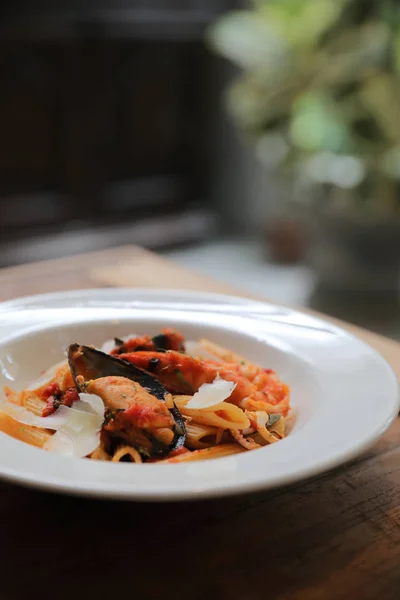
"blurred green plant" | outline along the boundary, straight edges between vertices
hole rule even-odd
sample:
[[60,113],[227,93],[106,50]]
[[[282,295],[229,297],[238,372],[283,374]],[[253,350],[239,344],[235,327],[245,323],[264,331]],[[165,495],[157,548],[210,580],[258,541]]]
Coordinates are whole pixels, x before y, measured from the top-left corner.
[[227,92],[228,109],[240,129],[255,143],[256,153],[267,169],[289,169],[301,184],[322,186],[342,191],[346,201],[359,210],[390,213],[400,211],[400,3],[396,0],[252,0],[250,9],[228,13],[211,26],[208,37],[214,49],[241,69],[241,73]]

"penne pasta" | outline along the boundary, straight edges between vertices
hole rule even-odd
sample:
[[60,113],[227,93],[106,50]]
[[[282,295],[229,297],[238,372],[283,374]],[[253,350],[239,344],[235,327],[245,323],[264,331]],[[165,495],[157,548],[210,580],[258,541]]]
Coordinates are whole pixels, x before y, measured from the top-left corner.
[[0,431],[9,435],[14,438],[26,443],[42,448],[52,435],[52,433],[45,429],[34,427],[30,425],[24,425],[4,413],[0,413]]
[[30,387],[30,391],[35,392],[37,396],[42,397],[43,391],[47,388],[49,384],[54,383],[58,384],[60,390],[64,391],[69,388],[75,386],[71,372],[68,363],[64,363],[57,368],[54,375],[48,380],[38,387],[34,388]]
[[169,459],[165,459],[157,462],[157,464],[169,464],[202,460],[208,460],[236,454],[243,452],[245,449],[239,445],[231,443],[232,444],[224,444],[204,449],[196,450],[192,452],[182,454]]
[[215,445],[222,429],[216,427],[193,422],[186,423],[186,446],[191,449],[201,449]]
[[102,446],[101,444],[96,450],[90,454],[90,459],[95,460],[111,461],[112,457],[106,452]]
[[249,436],[245,436],[246,438],[251,437],[252,440],[260,446],[265,446],[269,445],[268,441],[261,436],[258,432],[254,432],[256,433],[253,433]]
[[128,457],[132,459],[132,462],[137,463],[143,463],[142,458],[140,453],[133,447],[128,445],[123,445],[125,446],[120,446],[118,450],[114,454],[112,458],[112,462],[120,462],[124,457]]
[[285,434],[286,420],[282,415],[277,421],[270,426],[269,425],[268,429],[271,433],[276,434],[281,438],[285,437]]
[[38,416],[41,416],[43,411],[46,406],[46,401],[38,397],[35,392],[26,390],[27,391],[23,391],[20,397],[20,401],[21,405]]
[[174,396],[174,402],[182,414],[193,419],[197,423],[214,426],[218,428],[227,429],[245,429],[249,427],[250,423],[248,418],[245,414],[243,410],[236,406],[227,402],[221,402],[212,406],[202,409],[192,409],[186,408],[186,404],[190,401],[191,396]]
[[75,387],[74,381],[68,364],[66,364],[57,371],[55,379],[59,386],[62,392],[71,387]]

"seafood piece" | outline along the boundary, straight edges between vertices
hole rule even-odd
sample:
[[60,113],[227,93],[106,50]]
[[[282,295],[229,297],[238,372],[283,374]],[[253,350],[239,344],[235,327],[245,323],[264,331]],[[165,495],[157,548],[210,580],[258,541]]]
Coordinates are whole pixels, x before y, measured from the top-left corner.
[[114,357],[88,346],[81,346],[78,344],[71,344],[68,349],[68,360],[73,379],[76,386],[79,391],[85,391],[82,382],[76,379],[80,375],[86,381],[105,376],[114,376],[125,377],[140,384],[159,400],[164,401],[167,391],[152,375],[120,358]]
[[175,422],[168,408],[166,403],[162,402],[148,392],[140,384],[123,377],[107,376],[89,381],[85,385],[87,392],[100,396],[104,402],[107,409],[106,415],[107,421],[104,429],[115,437],[122,439],[150,455],[168,450],[173,443],[175,435]]
[[171,396],[161,383],[150,374],[130,363],[90,347],[73,344],[68,348],[68,359],[77,390],[97,394],[101,396],[107,408],[107,424],[102,428],[111,435],[120,437],[151,455],[160,454],[180,447],[184,444],[186,432],[183,419]]
[[286,415],[289,409],[289,388],[281,382],[273,372],[252,366],[232,364],[218,364],[213,361],[202,360],[173,351],[162,353],[154,352],[138,351],[120,355],[121,358],[150,373],[154,374],[169,391],[174,394],[193,394],[205,383],[213,383],[218,373],[222,379],[236,383],[236,387],[227,401],[249,410],[263,410],[269,413],[279,413]]
[[174,329],[164,328],[161,333],[153,337],[147,336],[133,337],[125,341],[115,338],[116,347],[111,352],[112,355],[117,356],[124,353],[136,351],[160,351],[173,350],[181,352],[185,351],[183,335]]

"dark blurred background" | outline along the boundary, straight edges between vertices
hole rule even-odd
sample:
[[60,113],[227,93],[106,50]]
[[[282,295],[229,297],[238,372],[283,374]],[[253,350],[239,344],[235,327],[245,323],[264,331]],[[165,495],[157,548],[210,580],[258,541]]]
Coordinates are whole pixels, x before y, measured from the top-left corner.
[[[399,3],[361,0],[296,0],[240,2],[233,0],[71,0],[23,2],[2,2],[0,9],[0,267],[131,243],[157,250],[188,267],[214,275],[254,293],[291,304],[308,305],[400,338],[399,283],[400,241],[399,209],[400,153],[400,118],[396,111],[387,126],[388,109],[398,103],[400,62]],[[360,195],[378,197],[390,211],[356,209]],[[321,199],[330,198],[329,211],[320,211]],[[226,101],[226,88],[242,74]],[[382,171],[372,166],[384,155]],[[314,185],[304,186],[304,172]],[[231,12],[247,6],[247,13]]]
[[[210,199],[213,142],[212,125],[218,93],[214,81],[214,60],[203,44],[204,27],[219,13],[231,5],[223,0],[205,2],[172,0],[134,1],[77,0],[52,2],[39,0],[34,2],[5,2],[1,9],[0,132],[1,265],[120,243],[135,242],[155,247],[202,238],[213,220]],[[30,237],[42,240],[28,251]],[[149,220],[161,226],[149,227]]]

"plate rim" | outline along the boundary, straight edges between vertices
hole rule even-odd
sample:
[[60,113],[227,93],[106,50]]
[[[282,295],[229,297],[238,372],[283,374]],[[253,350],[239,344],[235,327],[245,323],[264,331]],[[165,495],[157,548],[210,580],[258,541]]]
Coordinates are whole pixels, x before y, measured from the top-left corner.
[[[400,391],[398,379],[392,367],[380,353],[366,342],[347,330],[319,316],[310,315],[301,311],[267,301],[225,294],[187,290],[140,288],[111,288],[85,288],[78,290],[54,292],[25,296],[0,303],[0,311],[5,308],[17,308],[27,301],[49,301],[62,298],[68,303],[75,296],[95,296],[103,292],[107,295],[120,294],[130,295],[133,301],[135,295],[168,296],[173,299],[180,295],[197,299],[241,305],[249,303],[255,306],[265,306],[282,310],[291,315],[304,315],[319,324],[329,325],[331,330],[342,334],[366,348],[385,368],[394,385],[393,409],[387,417],[385,426],[356,446],[352,452],[347,452],[321,464],[317,462],[313,467],[288,476],[282,481],[260,479],[251,483],[247,482],[243,485],[239,482],[222,483],[218,486],[208,486],[202,490],[169,490],[163,494],[161,490],[143,491],[128,488],[110,489],[102,483],[95,487],[92,482],[86,485],[80,481],[73,481],[36,480],[34,471],[31,475],[24,473],[4,473],[4,467],[0,463],[0,477],[14,483],[58,493],[133,501],[149,501],[153,502],[198,500],[206,498],[227,496],[276,488],[306,480],[317,475],[324,475],[334,468],[344,464],[361,454],[378,440],[393,422],[400,408]],[[27,333],[26,327],[0,340],[1,347]],[[174,465],[175,469],[183,465]],[[38,329],[45,329],[40,325]],[[42,452],[35,447],[35,451]],[[14,440],[18,444],[22,443]]]

